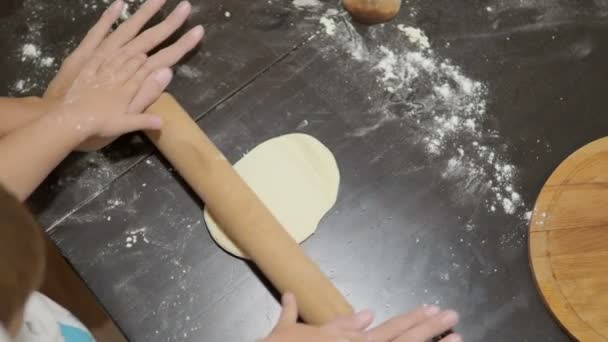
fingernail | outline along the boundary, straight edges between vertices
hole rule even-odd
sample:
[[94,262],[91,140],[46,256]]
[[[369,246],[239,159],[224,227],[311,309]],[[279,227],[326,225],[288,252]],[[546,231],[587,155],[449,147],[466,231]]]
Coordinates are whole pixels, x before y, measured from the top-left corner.
[[161,118],[157,116],[153,116],[150,118],[150,122],[153,127],[157,128],[157,129],[162,127],[162,118]]
[[429,305],[431,306],[427,306],[423,309],[425,314],[429,316],[431,316],[437,314],[440,310],[440,308],[438,306],[434,305]]
[[202,25],[198,25],[191,30],[192,34],[198,38],[202,37],[202,36],[204,33],[204,29]]
[[357,321],[361,323],[368,322],[373,320],[373,313],[371,310],[367,309],[366,309],[356,313],[356,317]]
[[458,321],[458,315],[456,312],[449,310],[451,311],[447,311],[442,314],[441,319],[442,322],[447,325],[455,325]]
[[292,303],[295,299],[294,295],[292,293],[286,292],[288,293],[284,293],[282,297],[282,303],[285,304]]
[[185,11],[189,9],[190,9],[191,6],[189,2],[187,1],[182,1],[178,6],[178,10],[181,11]]
[[116,0],[112,6],[113,6],[113,9],[118,10],[118,9],[122,9],[122,8],[124,4],[125,3],[121,0]]
[[171,81],[172,77],[172,72],[170,69],[166,68],[160,70],[156,72],[155,76],[154,76],[157,81],[162,84],[167,84]]

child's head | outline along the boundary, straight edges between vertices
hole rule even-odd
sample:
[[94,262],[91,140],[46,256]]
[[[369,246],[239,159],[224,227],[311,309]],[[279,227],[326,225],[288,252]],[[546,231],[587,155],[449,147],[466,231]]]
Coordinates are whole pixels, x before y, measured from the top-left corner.
[[15,197],[0,185],[0,322],[14,337],[21,325],[24,306],[31,293],[40,287],[43,279],[45,264],[45,248],[43,234],[41,229],[30,213]]

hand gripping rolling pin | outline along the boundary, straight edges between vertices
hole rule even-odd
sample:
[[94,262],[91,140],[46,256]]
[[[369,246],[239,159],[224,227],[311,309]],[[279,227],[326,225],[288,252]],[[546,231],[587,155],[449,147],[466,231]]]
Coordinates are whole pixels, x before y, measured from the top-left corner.
[[300,247],[236,172],[220,151],[171,95],[164,93],[147,111],[163,118],[163,128],[159,131],[147,131],[146,135],[169,161],[203,201],[214,218],[224,230],[225,234],[259,267],[264,274],[281,293],[288,292],[294,293],[297,299],[301,318],[309,323],[318,325],[326,323],[338,316],[352,313],[352,308],[340,293],[313,262],[307,257]]

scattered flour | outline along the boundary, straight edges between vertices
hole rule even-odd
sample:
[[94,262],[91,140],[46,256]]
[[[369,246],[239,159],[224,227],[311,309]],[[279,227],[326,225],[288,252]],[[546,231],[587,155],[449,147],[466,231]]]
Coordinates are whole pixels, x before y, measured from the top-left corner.
[[[53,66],[56,58],[49,56],[42,56],[41,48],[37,45],[32,43],[26,43],[21,46],[21,62],[33,63],[36,68],[48,68]],[[18,83],[21,82],[19,87],[16,83],[14,89],[16,90],[25,90],[25,80],[19,80]]]
[[308,126],[309,124],[308,119],[307,121],[306,119],[302,121],[297,125],[296,130],[300,130]]
[[339,13],[340,12],[336,9],[334,8],[330,8],[328,9],[327,9],[324,15],[329,17],[338,15]]
[[130,5],[128,3],[124,3],[121,14],[120,15],[120,19],[124,21],[125,20],[126,20],[132,15],[130,11],[129,10]]
[[[22,20],[25,27],[27,27],[27,31],[18,35],[15,40],[23,43],[11,48],[10,57],[20,61],[25,64],[19,71],[15,80],[7,80],[12,84],[8,95],[15,96],[31,93],[40,94],[53,75],[58,62],[77,46],[78,42],[76,38],[66,41],[48,41],[47,27],[50,23],[48,13],[59,11],[65,13],[74,13],[70,21],[76,21],[76,14],[88,15],[93,14],[98,15],[109,6],[110,0],[78,0],[79,8],[61,2],[28,0],[23,2],[21,11],[25,14],[25,17],[17,16],[13,19],[9,19],[9,25],[16,25],[10,20]],[[126,0],[133,5],[141,4],[144,0]],[[129,12],[124,12],[123,19],[127,17]]]
[[21,49],[22,53],[21,61],[24,61],[33,59],[37,59],[41,54],[40,48],[37,46],[31,43],[27,43],[23,45]]
[[125,203],[123,200],[117,199],[109,199],[111,200],[107,200],[106,204],[107,204],[106,208],[104,208],[104,211],[112,210],[125,205]]
[[128,249],[135,245],[139,241],[143,240],[144,243],[150,243],[150,242],[146,235],[147,229],[147,227],[144,227],[129,231],[128,230],[125,240],[125,245]]
[[292,3],[294,6],[301,9],[302,8],[314,8],[319,7],[322,5],[320,1],[318,0],[293,0]]
[[[98,8],[98,4],[94,2],[89,4],[88,3],[84,3],[83,5],[84,9],[88,9],[90,8],[92,10],[97,10]],[[107,3],[107,1],[103,1],[106,3]]]
[[320,18],[319,22],[324,26],[326,34],[332,36],[335,34],[336,30],[336,26],[335,21],[325,16]]
[[367,33],[373,38],[375,33],[390,37],[377,44],[375,39],[365,40],[349,22],[338,17],[322,16],[320,21],[325,27],[325,33],[335,42],[334,46],[350,55],[355,62],[363,64],[365,68],[370,68],[375,74],[377,86],[391,94],[391,101],[382,104],[376,122],[354,130],[353,136],[364,136],[390,122],[398,121],[416,129],[414,134],[410,135],[410,139],[424,147],[435,165],[442,165],[441,176],[448,181],[451,199],[464,205],[483,202],[490,213],[500,211],[511,215],[524,208],[525,204],[514,186],[518,169],[506,159],[505,154],[508,148],[497,143],[498,133],[485,127],[487,88],[484,84],[465,75],[459,67],[449,60],[440,57],[431,48],[430,41],[423,31],[413,27],[385,25],[371,27]]
[[[135,6],[139,7],[144,1],[145,0],[126,0],[124,5],[120,16],[120,20],[124,21],[128,19],[137,9],[131,6]],[[106,4],[110,4],[110,1],[103,0]],[[107,5],[105,5],[102,7],[107,7]],[[97,0],[93,0],[91,1],[95,1]]]
[[50,67],[54,64],[54,60],[56,60],[52,57],[45,57],[40,60],[40,65],[46,67]]
[[19,80],[15,83],[14,88],[15,90],[19,92],[23,91],[24,90],[25,82],[24,80]]
[[409,41],[417,45],[422,49],[426,49],[430,48],[430,44],[428,39],[422,30],[412,27],[407,27],[402,24],[397,25],[398,30],[402,31],[408,37]]
[[177,69],[177,75],[191,79],[197,79],[202,77],[203,73],[198,69],[188,65],[185,64],[180,66]]

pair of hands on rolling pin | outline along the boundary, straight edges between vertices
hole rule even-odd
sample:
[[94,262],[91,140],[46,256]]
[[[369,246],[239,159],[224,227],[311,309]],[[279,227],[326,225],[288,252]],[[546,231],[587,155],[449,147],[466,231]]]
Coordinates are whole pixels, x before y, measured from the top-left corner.
[[[174,44],[149,57],[145,55],[182,26],[192,10],[189,3],[183,2],[161,23],[139,34],[145,23],[160,10],[166,0],[149,0],[128,20],[113,33],[108,34],[113,24],[118,18],[125,3],[119,0],[112,5],[86,36],[80,45],[64,62],[56,78],[52,81],[42,99],[50,104],[50,113],[56,113],[64,122],[77,128],[78,134],[77,146],[82,150],[96,149],[104,146],[121,134],[144,129],[158,129],[161,124],[159,118],[141,113],[156,100],[171,80],[172,74],[169,68],[196,46],[203,36],[203,29],[199,26],[192,29]],[[322,327],[309,326],[297,322],[298,312],[295,297],[287,293],[282,300],[283,309],[277,325],[265,342],[292,342],[305,341],[328,342],[424,342],[454,327],[458,320],[458,315],[450,310],[442,311],[436,306],[421,307],[411,312],[395,317],[372,329],[368,329],[374,319],[371,311],[362,311],[350,316],[341,317]],[[451,334],[439,340],[443,342],[458,342],[462,339],[456,334]]]
[[[166,0],[149,0],[128,20],[113,33],[107,34],[120,14],[124,3],[118,0],[107,10],[99,21],[89,32],[80,45],[64,62],[56,78],[52,81],[44,95],[43,99],[51,103],[51,112],[57,112],[64,122],[75,125],[80,134],[77,146],[84,150],[95,149],[104,146],[121,134],[144,129],[159,129],[161,124],[159,118],[141,113],[156,100],[171,80],[172,74],[169,68],[196,46],[203,36],[203,29],[199,26],[192,29],[174,44],[149,57],[145,55],[182,26],[192,10],[189,3],[183,2],[161,23],[139,34],[146,22],[160,10]],[[341,317],[321,327],[297,323],[298,313],[295,297],[291,294],[285,294],[282,299],[283,308],[277,325],[265,342],[296,342],[300,341],[337,342],[424,342],[454,327],[458,321],[458,315],[451,310],[441,311],[437,306],[426,306],[393,318],[374,328],[368,329],[374,320],[371,311],[362,311],[350,316]],[[451,333],[439,342],[461,342],[461,336]]]
[[[321,342],[425,342],[453,328],[458,322],[458,316],[456,312],[449,310],[442,311],[436,306],[424,306],[391,319],[374,328],[368,330],[373,320],[373,315],[368,309],[349,316],[340,317],[322,327],[316,327],[298,323],[297,304],[295,298],[292,294],[288,293],[282,296],[282,310],[277,324],[271,334],[261,342],[306,342],[310,341]],[[458,342],[463,341],[458,334],[452,333],[439,340],[439,342]]]
[[[145,24],[160,10],[166,0],[149,0],[128,20],[110,33],[124,6],[123,1],[119,0],[110,6],[72,54],[64,61],[58,74],[52,81],[42,98],[0,99],[0,154],[4,157],[0,168],[0,180],[21,199],[25,199],[65,156],[75,149],[92,150],[105,146],[121,134],[144,129],[159,129],[162,123],[157,117],[143,113],[148,106],[154,102],[171,81],[172,74],[169,68],[198,44],[203,35],[203,28],[197,25],[176,42],[151,56],[146,55],[171,35],[184,23],[191,11],[190,3],[183,2],[162,22],[140,33]],[[302,341],[339,342],[423,342],[453,327],[459,319],[454,311],[441,311],[435,306],[423,307],[389,320],[375,328],[368,329],[374,319],[370,311],[363,311],[353,315],[339,318],[324,326],[318,327],[297,323],[297,305],[293,295],[288,294],[283,297],[283,309],[277,325],[265,342]],[[441,342],[459,342],[460,336],[452,334],[443,338]]]
[[[99,20],[88,32],[80,44],[64,61],[57,75],[51,82],[42,98],[0,99],[0,103],[5,109],[0,111],[0,153],[3,157],[3,162],[0,166],[0,181],[23,201],[72,150],[93,150],[105,146],[122,134],[145,129],[152,130],[161,128],[162,123],[159,117],[143,113],[160,95],[172,79],[171,67],[200,42],[204,34],[202,26],[192,28],[174,43],[149,56],[147,54],[174,33],[190,15],[191,5],[186,1],[181,2],[164,21],[142,32],[144,26],[161,8],[167,0],[147,0],[137,12],[112,32],[112,28],[120,16],[125,4],[122,0],[116,0],[103,14]],[[13,111],[19,111],[23,115],[15,116]]]

